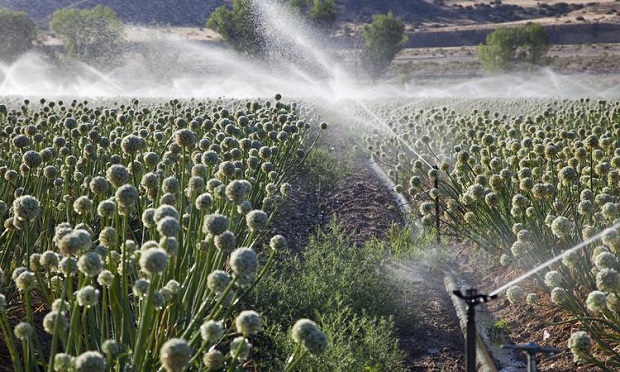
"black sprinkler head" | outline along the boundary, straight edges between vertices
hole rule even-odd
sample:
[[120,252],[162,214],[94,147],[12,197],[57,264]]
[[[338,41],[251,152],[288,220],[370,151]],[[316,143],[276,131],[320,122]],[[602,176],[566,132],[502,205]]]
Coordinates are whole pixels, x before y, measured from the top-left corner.
[[498,296],[497,294],[489,295],[482,294],[478,294],[477,289],[473,288],[465,289],[465,294],[462,290],[458,290],[453,291],[453,294],[462,299],[469,305],[475,305],[480,303],[484,303],[488,302],[497,298]]

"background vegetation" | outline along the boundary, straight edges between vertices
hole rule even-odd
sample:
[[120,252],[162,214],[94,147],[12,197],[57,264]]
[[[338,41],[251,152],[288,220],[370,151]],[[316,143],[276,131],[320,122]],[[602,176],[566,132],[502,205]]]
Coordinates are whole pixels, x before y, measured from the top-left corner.
[[9,9],[0,9],[0,60],[7,62],[12,62],[22,54],[31,49],[37,39],[38,31],[35,22],[24,12],[8,10]]
[[364,45],[361,56],[361,61],[362,65],[371,77],[375,79],[381,76],[387,69],[396,55],[402,48],[407,39],[404,33],[405,26],[401,19],[389,12],[387,15],[374,15],[372,23],[364,25],[362,29],[362,34],[364,41]]
[[[260,21],[259,11],[252,0],[234,0],[231,7],[223,5],[215,9],[206,22],[207,27],[219,33],[230,46],[239,51],[255,57],[264,57],[267,52],[267,42]],[[338,10],[333,0],[325,0],[299,1],[295,0],[287,3],[288,8],[297,14],[305,17],[320,30],[329,30],[337,20]]]
[[122,22],[111,8],[98,5],[91,9],[66,8],[55,11],[50,22],[50,28],[63,42],[67,55],[76,59],[99,66],[113,66],[123,60],[123,49],[124,39]]
[[211,29],[218,32],[225,41],[232,47],[237,50],[253,56],[260,56],[265,53],[266,41],[261,33],[256,10],[252,5],[252,0],[234,0],[232,4],[232,9],[224,5],[217,8],[214,11],[207,19],[206,26]]
[[547,53],[550,47],[547,35],[543,27],[540,24],[532,23],[521,27],[507,28],[502,27],[487,35],[485,44],[478,47],[478,56],[485,70],[492,73],[519,71],[530,71],[536,68],[547,64]]

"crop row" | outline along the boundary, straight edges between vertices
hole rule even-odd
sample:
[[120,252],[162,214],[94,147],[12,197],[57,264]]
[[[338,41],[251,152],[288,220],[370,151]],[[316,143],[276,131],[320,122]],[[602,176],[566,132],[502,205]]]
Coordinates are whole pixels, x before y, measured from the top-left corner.
[[[179,371],[190,365],[193,370],[235,370],[251,361],[251,339],[261,328],[260,316],[252,310],[240,311],[241,299],[255,286],[270,266],[275,252],[288,248],[284,236],[267,236],[270,218],[292,191],[285,179],[304,159],[325,126],[312,130],[313,114],[294,103],[284,104],[278,94],[275,101],[190,101],[107,103],[101,107],[86,101],[10,101],[0,107],[0,217],[2,223],[0,239],[0,328],[15,371],[45,369],[49,371],[158,370]],[[318,355],[326,348],[326,336],[311,320],[303,319],[294,325],[292,336],[299,346],[288,360],[287,368],[293,368],[306,353]]]
[[[387,118],[387,124],[366,137],[366,147],[375,160],[384,166],[400,191],[414,203],[422,224],[433,228],[438,217],[442,234],[468,238],[502,265],[528,271],[556,257],[560,258],[532,276],[540,283],[540,291],[549,296],[552,303],[571,314],[582,330],[573,334],[568,342],[576,361],[596,364],[607,369],[620,367],[620,280],[618,255],[620,248],[620,103],[616,101],[593,101],[582,99],[577,101],[534,100],[508,101],[465,101],[455,103],[452,108],[429,105],[422,108],[397,101],[377,102],[372,108],[378,117]],[[519,285],[508,288],[507,297],[512,302],[526,301],[533,306],[539,301],[538,293],[526,293]],[[435,203],[440,205],[439,217],[435,212]],[[593,356],[595,343],[598,357]]]

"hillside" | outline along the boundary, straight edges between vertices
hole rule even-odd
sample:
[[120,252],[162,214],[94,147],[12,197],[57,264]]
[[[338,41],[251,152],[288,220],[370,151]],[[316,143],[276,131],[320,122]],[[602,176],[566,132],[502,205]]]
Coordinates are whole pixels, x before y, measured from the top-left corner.
[[104,5],[113,8],[122,20],[127,23],[145,24],[149,25],[158,24],[163,24],[175,26],[202,26],[208,16],[216,7],[226,2],[222,0],[178,0],[172,1],[150,0],[106,0],[102,1],[92,0],[77,1],[73,0],[38,0],[34,2],[30,0],[0,0],[0,8],[8,8],[25,11],[38,22],[40,27],[46,27],[53,12],[64,7],[91,8],[98,4]]
[[[492,1],[456,0],[382,0],[336,0],[340,10],[339,23],[357,25],[370,21],[373,14],[392,12],[403,19],[410,29],[418,29],[511,22],[547,18],[554,19],[558,22],[564,22],[562,18],[578,12],[582,19],[589,21],[597,21],[591,15],[605,15],[617,18],[617,3],[607,0],[597,2],[577,1],[554,1],[536,2],[532,0],[496,0]],[[171,2],[156,0],[84,0],[80,1],[70,0],[0,0],[0,8],[8,8],[25,11],[38,22],[40,27],[46,28],[51,15],[55,10],[65,7],[90,8],[98,3],[113,8],[124,22],[143,25],[164,24],[172,26],[188,26],[201,27],[210,13],[218,6],[233,2],[229,0],[179,0]]]

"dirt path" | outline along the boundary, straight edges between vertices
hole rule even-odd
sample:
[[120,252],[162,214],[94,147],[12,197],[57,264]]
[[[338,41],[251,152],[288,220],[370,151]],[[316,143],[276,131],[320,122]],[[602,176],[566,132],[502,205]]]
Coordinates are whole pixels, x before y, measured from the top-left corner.
[[[385,186],[373,172],[367,160],[359,158],[353,161],[353,170],[345,177],[337,181],[336,185],[327,192],[320,192],[304,179],[303,175],[298,175],[291,180],[295,196],[287,204],[274,222],[276,232],[286,235],[296,249],[303,249],[313,231],[329,222],[331,218],[337,217],[349,233],[352,245],[360,245],[374,237],[386,240],[392,224],[403,225],[404,221],[396,203]],[[393,273],[406,276],[408,282],[413,284],[406,291],[405,305],[413,310],[416,320],[415,324],[401,324],[396,313],[396,321],[401,348],[406,356],[405,364],[412,371],[463,371],[464,352],[463,337],[458,330],[458,321],[453,307],[443,285],[443,276],[428,267],[414,263],[397,265]]]

